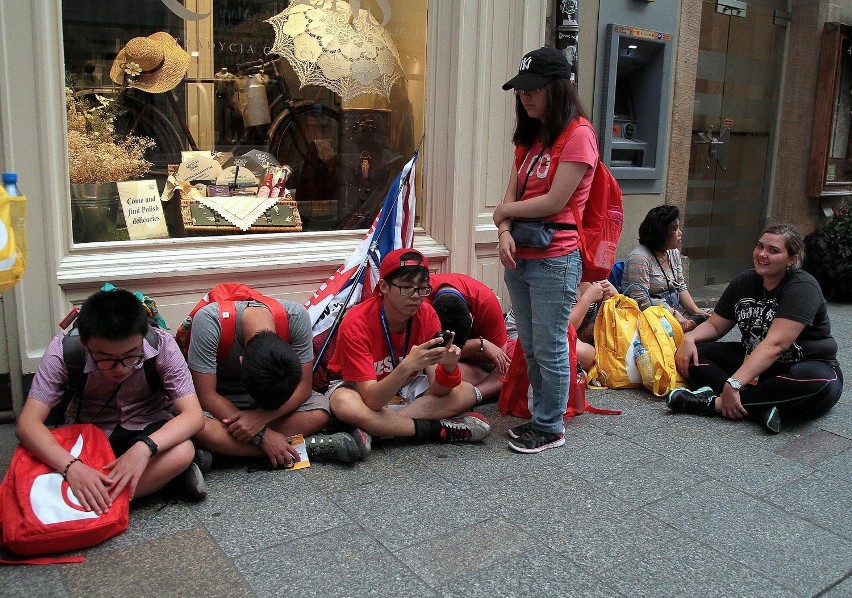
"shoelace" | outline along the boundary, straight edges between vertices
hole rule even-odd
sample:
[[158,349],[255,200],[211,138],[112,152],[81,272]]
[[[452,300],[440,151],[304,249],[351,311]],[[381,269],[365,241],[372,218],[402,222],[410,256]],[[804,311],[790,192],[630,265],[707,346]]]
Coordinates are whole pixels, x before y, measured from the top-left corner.
[[466,440],[472,437],[472,432],[464,423],[450,420],[444,420],[442,423],[442,428],[441,435],[442,439],[451,441],[458,440]]

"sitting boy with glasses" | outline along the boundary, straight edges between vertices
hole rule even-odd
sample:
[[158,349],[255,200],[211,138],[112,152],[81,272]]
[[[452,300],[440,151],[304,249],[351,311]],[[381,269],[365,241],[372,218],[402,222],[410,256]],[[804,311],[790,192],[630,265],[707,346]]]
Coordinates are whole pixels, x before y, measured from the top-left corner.
[[[96,292],[83,303],[76,324],[80,342],[85,351],[85,380],[82,396],[71,399],[65,414],[65,423],[92,423],[105,432],[117,457],[105,475],[74,457],[58,443],[45,424],[52,409],[60,404],[70,383],[63,350],[63,334],[57,335],[50,343],[40,363],[16,427],[16,433],[22,445],[42,461],[64,474],[70,488],[85,510],[103,514],[125,487],[130,487],[130,498],[148,495],[169,484],[185,498],[200,501],[208,494],[203,477],[193,460],[195,452],[190,437],[203,428],[203,417],[190,374],[181,352],[173,338],[165,329],[153,328],[157,336],[157,348],[145,340],[150,327],[146,311],[139,299],[126,289]],[[150,389],[143,363],[152,359],[162,384],[160,389]]]
[[417,250],[403,248],[391,252],[381,261],[378,294],[348,310],[340,326],[336,347],[329,364],[332,381],[327,392],[333,414],[340,420],[378,437],[409,438],[417,442],[442,441],[482,441],[490,432],[490,425],[482,415],[466,411],[476,405],[476,395],[472,385],[463,381],[458,363],[461,351],[453,342],[451,333],[437,339],[441,324],[433,308],[423,301],[430,295],[428,261]]

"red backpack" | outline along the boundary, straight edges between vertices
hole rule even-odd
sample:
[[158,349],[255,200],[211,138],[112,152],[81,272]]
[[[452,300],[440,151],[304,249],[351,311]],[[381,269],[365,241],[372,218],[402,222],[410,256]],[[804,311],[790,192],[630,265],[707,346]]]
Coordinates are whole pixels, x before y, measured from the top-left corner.
[[[15,554],[31,556],[78,550],[96,545],[125,531],[129,521],[129,486],[115,499],[109,511],[99,516],[92,511],[84,511],[60,472],[54,470],[19,445],[16,449],[0,488],[0,527],[2,531],[2,544]],[[116,458],[104,432],[93,424],[73,424],[50,430],[57,441],[74,456],[95,469],[101,469]],[[1,561],[6,564],[43,564],[81,562],[86,559],[78,556]]]
[[[623,201],[622,192],[618,183],[604,163],[599,160],[596,166],[582,218],[580,219],[576,203],[570,202],[574,218],[577,225],[583,266],[582,280],[590,282],[607,279],[615,261],[618,244],[623,225]],[[565,143],[578,126],[587,126],[594,132],[594,128],[588,120],[580,116],[572,121],[554,144],[551,153],[557,162]],[[525,158],[528,148],[518,145],[515,149],[515,164],[518,169]],[[557,168],[550,168],[547,179],[551,185]]]
[[217,303],[219,307],[219,320],[221,328],[221,333],[217,350],[217,359],[223,358],[229,354],[236,336],[236,309],[234,303],[238,301],[255,300],[266,306],[273,315],[276,334],[288,343],[290,342],[290,334],[288,316],[285,309],[277,300],[267,296],[247,285],[242,283],[220,283],[212,288],[196,305],[185,319],[175,334],[175,338],[184,355],[188,354],[191,336],[192,321],[197,311],[211,303]]
[[[528,419],[532,417],[531,410],[531,400],[528,396],[529,382],[525,355],[520,342],[516,342],[512,355],[509,369],[501,381],[503,385],[498,400],[498,406],[501,414]],[[615,415],[620,414],[621,410],[611,410],[598,408],[589,404],[586,399],[586,382],[582,372],[577,370],[576,351],[576,332],[573,326],[569,322],[568,337],[570,372],[569,397],[564,418],[574,417],[588,411],[592,413]]]

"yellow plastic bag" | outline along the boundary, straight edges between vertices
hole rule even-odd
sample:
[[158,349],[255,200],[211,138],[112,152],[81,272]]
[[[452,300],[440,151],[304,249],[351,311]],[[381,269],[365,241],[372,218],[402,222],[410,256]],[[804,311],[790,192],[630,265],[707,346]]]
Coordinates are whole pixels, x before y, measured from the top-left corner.
[[638,336],[637,323],[641,313],[636,300],[622,294],[617,294],[601,304],[595,323],[594,334],[596,357],[596,371],[590,372],[589,379],[596,377],[600,384],[608,388],[633,388],[642,386],[641,377],[636,367],[633,351],[633,342]]
[[9,196],[4,189],[0,187],[0,241],[0,292],[5,292],[19,282],[23,276],[25,268],[27,248],[26,239],[26,196]]
[[648,375],[640,369],[643,385],[657,396],[664,396],[677,387],[687,386],[687,382],[677,370],[675,362],[675,353],[683,337],[683,331],[675,317],[664,305],[653,305],[642,311],[638,320],[639,337],[642,344],[647,350],[647,354],[650,358],[650,365]]

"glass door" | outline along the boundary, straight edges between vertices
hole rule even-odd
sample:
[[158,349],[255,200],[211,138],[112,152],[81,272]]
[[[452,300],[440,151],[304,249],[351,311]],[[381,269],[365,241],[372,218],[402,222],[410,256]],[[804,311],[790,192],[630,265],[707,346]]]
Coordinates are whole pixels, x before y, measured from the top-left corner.
[[769,186],[786,27],[775,24],[775,10],[787,10],[787,0],[751,0],[747,2],[703,1],[697,72],[683,252],[690,257],[690,278],[693,285],[723,284],[750,265],[751,249],[764,224],[769,192]]

